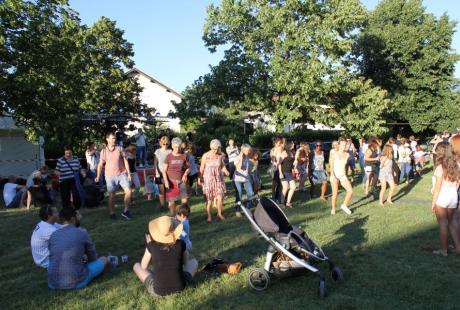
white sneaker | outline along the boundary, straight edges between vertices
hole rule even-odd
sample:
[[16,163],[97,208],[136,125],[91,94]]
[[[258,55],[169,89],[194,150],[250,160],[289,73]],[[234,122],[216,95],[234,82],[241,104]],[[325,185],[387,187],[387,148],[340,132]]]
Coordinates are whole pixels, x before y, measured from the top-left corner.
[[331,209],[331,215],[335,215],[336,214],[336,210],[335,209]]
[[343,203],[340,208],[346,213],[349,215],[353,212],[345,205]]
[[241,213],[242,212],[237,211],[235,215],[236,215],[236,217],[240,218],[242,216]]

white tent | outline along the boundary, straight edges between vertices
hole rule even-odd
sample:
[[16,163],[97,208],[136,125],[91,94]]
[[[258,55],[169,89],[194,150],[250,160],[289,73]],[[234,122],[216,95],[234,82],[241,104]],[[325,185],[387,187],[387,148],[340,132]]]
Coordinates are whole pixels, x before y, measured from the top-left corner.
[[15,175],[21,177],[26,177],[33,171],[37,169],[44,164],[45,161],[43,147],[43,139],[37,144],[32,143],[26,139],[24,129],[16,126],[12,117],[8,116],[0,117],[0,177],[2,178],[11,175]]

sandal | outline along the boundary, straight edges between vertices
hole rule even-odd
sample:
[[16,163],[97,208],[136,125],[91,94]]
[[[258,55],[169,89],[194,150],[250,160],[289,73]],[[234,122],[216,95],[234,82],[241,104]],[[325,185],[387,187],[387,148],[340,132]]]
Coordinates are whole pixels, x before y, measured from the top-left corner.
[[439,255],[445,257],[449,256],[448,255],[447,252],[443,252],[442,250],[434,250],[432,253],[435,255]]

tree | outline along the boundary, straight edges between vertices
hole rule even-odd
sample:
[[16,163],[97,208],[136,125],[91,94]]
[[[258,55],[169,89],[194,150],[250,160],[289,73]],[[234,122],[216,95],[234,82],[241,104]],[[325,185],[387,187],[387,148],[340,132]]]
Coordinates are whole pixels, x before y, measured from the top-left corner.
[[[103,121],[87,122],[82,121],[86,116],[102,113],[135,114],[151,112],[139,102],[138,95],[141,89],[137,82],[127,77],[123,71],[124,67],[131,68],[134,64],[131,58],[133,54],[132,45],[123,38],[123,31],[117,28],[114,22],[106,18],[102,18],[90,27],[81,24],[77,13],[70,9],[66,0],[41,0],[33,1],[5,0],[0,3],[0,61],[1,77],[0,108],[3,113],[10,113],[22,125],[30,131],[38,130],[48,139],[54,139],[62,144],[79,142],[115,124]],[[121,122],[117,125],[123,126],[126,122]]]
[[[249,79],[243,78],[240,84],[253,86],[258,91],[254,93],[244,93],[244,98],[239,98],[230,104],[237,104],[246,111],[253,110],[261,111],[272,116],[279,128],[292,122],[320,121],[328,125],[340,123],[351,133],[358,134],[362,127],[358,125],[361,115],[353,109],[359,101],[359,107],[371,112],[366,116],[370,131],[375,133],[385,131],[383,124],[383,112],[389,103],[385,98],[385,92],[361,79],[351,70],[347,59],[351,52],[354,41],[354,33],[366,19],[366,11],[357,0],[306,1],[298,0],[276,0],[268,1],[246,0],[235,1],[223,0],[219,7],[209,6],[203,39],[212,52],[219,46],[230,46],[223,62],[227,61],[232,65],[224,67],[235,73],[235,67],[245,67],[248,63],[257,68],[251,74]],[[194,86],[194,91],[200,92],[202,86],[209,90],[219,76],[212,72],[208,79],[199,80]],[[220,96],[224,88],[220,87],[216,95]],[[220,105],[227,105],[226,101],[221,101]]]
[[427,129],[442,130],[455,127],[460,119],[460,102],[458,93],[453,93],[453,87],[456,82],[453,75],[455,63],[460,59],[459,55],[452,52],[452,37],[456,23],[450,20],[445,13],[438,19],[431,14],[426,13],[421,0],[383,0],[370,14],[367,25],[359,35],[355,52],[355,63],[364,77],[372,80],[374,84],[387,90],[393,103],[389,116],[390,120],[409,123],[414,132],[420,132]]

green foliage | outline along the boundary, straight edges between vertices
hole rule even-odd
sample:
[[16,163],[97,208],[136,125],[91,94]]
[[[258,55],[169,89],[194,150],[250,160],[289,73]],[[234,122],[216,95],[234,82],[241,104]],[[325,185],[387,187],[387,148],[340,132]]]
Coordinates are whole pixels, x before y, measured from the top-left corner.
[[[367,12],[357,0],[335,1],[264,1],[246,0],[238,1],[224,0],[219,7],[210,5],[204,31],[204,41],[211,51],[222,45],[229,47],[222,62],[212,70],[210,74],[196,81],[186,94],[183,105],[201,111],[203,118],[209,106],[226,107],[235,105],[243,111],[260,111],[271,116],[279,131],[284,125],[294,122],[321,122],[334,125],[340,122],[351,134],[355,135],[362,130],[361,115],[355,111],[356,107],[363,107],[367,113],[369,130],[375,133],[384,132],[382,112],[388,103],[385,99],[385,92],[358,78],[349,68],[347,57],[351,52],[354,41],[354,33],[366,20]],[[203,92],[204,88],[210,92]]]
[[123,31],[117,28],[114,22],[106,18],[102,18],[89,27],[81,24],[77,13],[69,8],[67,1],[48,0],[34,1],[7,0],[0,3],[0,66],[1,72],[0,111],[11,113],[18,122],[29,130],[38,131],[45,136],[45,140],[54,139],[61,144],[75,144],[87,137],[94,138],[113,125],[123,126],[125,122],[116,123],[108,121],[82,122],[82,118],[103,112],[109,114],[128,114],[150,113],[148,109],[140,103],[138,96],[141,89],[137,82],[124,75],[124,68],[131,68],[134,64],[131,58],[133,54],[132,45],[123,38]]
[[383,0],[369,16],[368,23],[359,36],[355,53],[356,57],[355,62],[363,76],[372,80],[377,85],[387,90],[392,101],[392,109],[388,111],[388,120],[407,122],[416,133],[428,129],[441,130],[454,127],[459,122],[460,107],[458,94],[454,94],[452,88],[456,82],[453,76],[455,63],[460,60],[460,56],[452,51],[452,38],[456,24],[445,14],[438,19],[433,15],[426,12],[421,0]]

